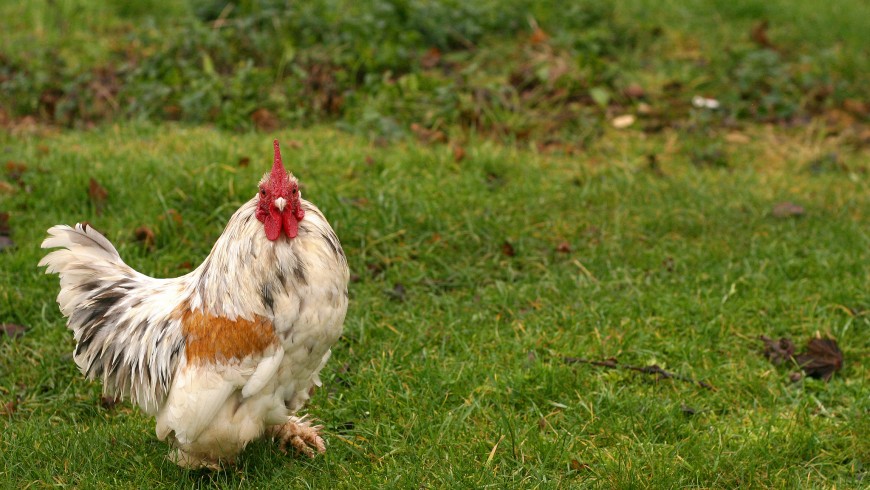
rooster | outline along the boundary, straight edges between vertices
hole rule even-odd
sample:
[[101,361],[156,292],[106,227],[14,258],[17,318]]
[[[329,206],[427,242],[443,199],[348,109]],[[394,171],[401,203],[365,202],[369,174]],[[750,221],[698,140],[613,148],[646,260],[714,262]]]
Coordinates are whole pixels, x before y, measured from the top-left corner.
[[234,213],[203,264],[185,276],[157,280],[136,271],[124,263],[112,243],[87,224],[53,226],[42,248],[56,248],[38,263],[60,276],[59,306],[76,341],[74,361],[89,379],[101,379],[106,395],[128,397],[148,414],[156,417],[156,436],[171,446],[170,458],[182,467],[216,469],[231,463],[248,443],[265,435],[278,440],[282,452],[289,445],[309,457],[326,451],[320,426],[297,414],[320,383],[319,373],[330,356],[330,348],[341,335],[348,302],[348,266],[339,240],[319,209],[301,197],[298,180],[285,171],[276,139],[273,168],[260,181],[257,194]]

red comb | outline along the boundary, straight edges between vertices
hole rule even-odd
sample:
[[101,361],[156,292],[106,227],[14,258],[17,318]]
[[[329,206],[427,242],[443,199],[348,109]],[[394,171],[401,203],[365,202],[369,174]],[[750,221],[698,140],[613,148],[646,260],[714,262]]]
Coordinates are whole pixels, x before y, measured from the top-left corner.
[[281,185],[286,181],[287,174],[283,164],[278,141],[277,138],[274,142],[274,162],[272,170],[271,169],[270,179],[274,184]]

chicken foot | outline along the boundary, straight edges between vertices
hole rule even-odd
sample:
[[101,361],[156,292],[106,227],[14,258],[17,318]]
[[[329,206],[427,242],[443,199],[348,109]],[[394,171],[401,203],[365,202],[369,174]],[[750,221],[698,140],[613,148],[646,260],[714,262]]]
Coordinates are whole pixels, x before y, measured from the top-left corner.
[[288,443],[299,452],[309,457],[314,457],[318,453],[323,454],[326,450],[325,442],[320,435],[320,431],[324,427],[321,425],[312,425],[311,421],[304,417],[299,417],[291,416],[285,424],[271,426],[267,429],[266,434],[279,442],[279,449],[286,454]]

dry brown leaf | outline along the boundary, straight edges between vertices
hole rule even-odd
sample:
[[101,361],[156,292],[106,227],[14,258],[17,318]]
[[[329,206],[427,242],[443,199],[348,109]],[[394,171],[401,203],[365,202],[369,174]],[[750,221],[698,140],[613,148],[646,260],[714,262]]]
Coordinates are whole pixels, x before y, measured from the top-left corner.
[[843,355],[837,343],[834,339],[826,338],[813,338],[809,342],[805,351],[794,357],[796,361],[806,374],[808,376],[829,381],[835,372],[843,368]]
[[279,119],[270,111],[264,108],[260,108],[251,113],[251,119],[256,129],[266,132],[271,132],[277,130],[280,125]]
[[[764,354],[775,366],[786,362],[795,363],[801,368],[806,375],[815,378],[829,381],[835,372],[842,369],[844,359],[841,350],[834,339],[826,338],[812,338],[803,352],[795,354],[796,347],[790,339],[784,337],[776,341],[770,339],[763,335],[759,337],[765,344]],[[800,372],[790,374],[790,380],[797,383],[802,377]]]
[[28,170],[28,166],[22,163],[13,161],[7,161],[5,167],[7,175],[11,181],[15,182],[19,182],[23,174]]
[[572,250],[570,245],[568,241],[561,241],[556,247],[556,252],[563,253],[568,254],[566,253],[571,253]]
[[441,51],[436,47],[432,47],[421,57],[420,62],[422,68],[426,69],[430,69],[436,67],[439,63],[441,59]]
[[787,202],[780,202],[774,206],[771,212],[772,215],[777,218],[782,218],[799,217],[805,214],[805,209],[801,206],[791,202],[785,201]]
[[459,162],[461,162],[465,157],[466,153],[463,147],[457,144],[453,146],[453,153],[454,161]]
[[154,245],[154,241],[155,235],[153,231],[146,225],[138,226],[134,231],[134,235],[136,240],[143,243],[143,244],[148,250],[153,249]]
[[633,83],[629,85],[624,89],[624,95],[629,98],[634,99],[639,99],[645,97],[645,90],[639,84]]
[[548,41],[550,36],[543,30],[538,27],[534,29],[534,30],[530,36],[529,40],[532,45],[536,45],[544,43]]
[[23,326],[16,324],[8,323],[0,324],[0,332],[8,337],[12,338],[16,338],[22,336],[26,332],[27,328]]
[[241,167],[248,167],[250,163],[251,159],[251,158],[247,156],[244,156],[239,158],[238,162],[238,166]]
[[502,254],[508,257],[513,257],[517,254],[516,253],[514,246],[509,242],[508,241],[504,241],[501,246],[501,250]]
[[763,335],[758,338],[764,342],[765,346],[763,354],[774,366],[791,360],[794,354],[796,348],[792,340],[785,337],[783,337],[778,340],[773,340]]
[[180,120],[182,116],[182,111],[180,107],[176,105],[167,105],[163,107],[163,113],[164,117],[168,120],[175,121]]
[[14,399],[7,402],[2,405],[2,410],[0,410],[0,414],[1,413],[8,416],[13,415],[17,408],[17,400]]
[[419,141],[427,144],[432,143],[442,143],[446,142],[447,138],[445,133],[439,130],[431,129],[426,128],[417,123],[412,123],[410,127],[411,131],[415,134]]
[[772,45],[767,34],[767,30],[769,26],[769,23],[767,19],[762,19],[751,28],[750,35],[750,39],[760,47],[770,49],[774,49],[773,43]]
[[843,102],[843,109],[857,116],[866,117],[870,112],[870,103],[866,103],[856,99],[845,99]]

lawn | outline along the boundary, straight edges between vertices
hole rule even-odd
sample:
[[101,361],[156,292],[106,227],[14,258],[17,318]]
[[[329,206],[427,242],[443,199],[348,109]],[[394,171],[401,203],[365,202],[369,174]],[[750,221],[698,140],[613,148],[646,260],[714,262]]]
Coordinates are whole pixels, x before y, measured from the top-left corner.
[[[189,2],[162,17],[118,7],[76,25],[76,2],[59,2],[56,13],[41,3],[0,2],[9,31],[0,51],[1,181],[0,322],[9,333],[0,335],[0,479],[11,488],[86,487],[539,488],[863,488],[870,465],[870,216],[867,92],[861,81],[867,62],[856,0],[853,13],[830,2],[806,19],[814,3],[756,2],[664,2],[658,11],[638,0],[611,11],[586,1],[598,31],[581,34],[552,10],[538,6],[534,18],[510,16],[528,5],[512,0],[501,14],[454,27],[474,48],[428,32],[425,12],[437,18],[451,2],[412,2],[402,18],[431,37],[378,31],[387,48],[379,53],[331,36],[330,23],[359,22],[361,32],[379,17],[335,11],[311,51],[305,33],[286,40],[296,53],[279,69],[255,56],[244,74],[196,46],[164,46],[154,32],[184,33],[197,18],[234,18],[204,10],[221,2]],[[153,422],[128,403],[102,399],[100,384],[83,379],[70,357],[75,344],[55,303],[58,281],[37,268],[46,228],[85,220],[106,234],[130,266],[158,278],[184,274],[204,259],[231,214],[256,192],[256,183],[271,163],[271,139],[281,140],[285,162],[303,184],[304,196],[322,208],[341,239],[353,274],[345,329],[307,410],[324,424],[329,451],[311,460],[284,455],[267,440],[249,445],[236,467],[219,472],[181,470],[165,458],[169,447],[156,440]],[[844,364],[828,381],[803,375],[791,359],[777,366],[766,358],[760,336],[791,338],[800,350],[814,337],[835,339]],[[327,57],[342,95],[308,84],[321,56]],[[117,47],[133,39],[131,50],[169,50],[159,70]],[[95,96],[93,73],[117,65],[110,98]],[[635,42],[595,52],[589,44],[607,41],[617,27],[633,34]],[[392,47],[440,45],[434,66]],[[716,98],[726,107],[714,111],[690,106],[693,94]],[[768,18],[771,48],[748,33]],[[268,81],[266,95],[243,88],[245,77]],[[589,71],[590,62],[617,63],[625,72]],[[766,92],[758,99],[743,98],[741,83]],[[51,28],[66,8],[74,28]],[[654,24],[666,27],[649,46],[642,42]],[[200,72],[211,63],[211,83],[195,87]],[[617,129],[613,119],[629,113],[637,122]],[[657,365],[673,378],[630,369]],[[396,80],[366,77],[380,70],[395,70]],[[244,16],[255,2],[240,2],[238,22],[252,21]],[[837,33],[816,29],[822,21],[839,22]],[[305,11],[292,19],[313,23],[321,15]],[[225,41],[197,31],[216,51]],[[30,61],[19,50],[37,37]],[[298,103],[294,86],[316,100]],[[249,52],[260,48],[254,22]],[[63,67],[42,62],[59,52]],[[724,43],[734,48],[726,56],[716,51]],[[822,97],[811,89],[832,86]]]

